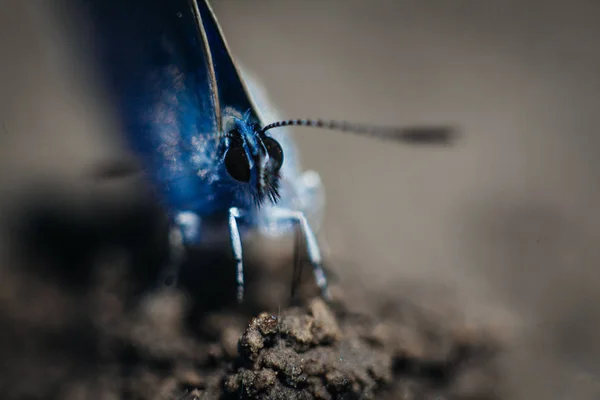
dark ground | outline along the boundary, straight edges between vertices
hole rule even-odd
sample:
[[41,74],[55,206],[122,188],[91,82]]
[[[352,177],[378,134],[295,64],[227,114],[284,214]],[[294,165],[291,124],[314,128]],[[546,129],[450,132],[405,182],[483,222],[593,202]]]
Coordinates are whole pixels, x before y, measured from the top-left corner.
[[[501,377],[495,360],[501,346],[498,333],[479,326],[469,326],[450,314],[435,313],[420,308],[401,296],[383,297],[376,293],[363,293],[334,284],[334,300],[329,305],[315,295],[308,268],[299,294],[292,304],[290,299],[269,301],[277,291],[289,295],[288,268],[293,261],[280,256],[275,268],[256,265],[250,268],[246,303],[242,306],[235,305],[233,265],[225,256],[202,250],[192,254],[182,277],[182,291],[151,294],[149,290],[164,254],[161,218],[153,218],[153,210],[117,215],[111,211],[102,211],[102,221],[71,212],[62,214],[45,195],[44,207],[21,202],[24,214],[14,213],[12,232],[16,251],[2,264],[0,286],[0,385],[3,399],[364,399],[500,399]],[[369,313],[352,311],[344,298],[374,305]],[[201,276],[193,265],[204,265]]]

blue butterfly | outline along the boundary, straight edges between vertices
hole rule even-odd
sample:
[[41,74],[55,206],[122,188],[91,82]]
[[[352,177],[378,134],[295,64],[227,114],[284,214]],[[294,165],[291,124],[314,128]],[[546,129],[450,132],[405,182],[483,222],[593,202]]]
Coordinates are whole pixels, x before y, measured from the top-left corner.
[[162,278],[168,284],[176,283],[184,245],[196,245],[203,239],[203,222],[220,218],[227,222],[236,269],[238,300],[243,299],[244,279],[242,236],[247,229],[256,229],[275,236],[287,234],[299,225],[303,233],[309,260],[312,265],[316,282],[324,297],[330,297],[318,242],[307,216],[320,214],[322,206],[322,185],[317,173],[310,171],[302,172],[297,161],[296,149],[284,129],[271,129],[292,125],[315,126],[408,141],[443,142],[449,138],[448,131],[412,132],[317,120],[272,121],[264,94],[252,79],[244,77],[236,65],[209,4],[202,0],[130,0],[121,2],[86,0],[94,25],[101,64],[108,79],[108,87],[114,96],[128,141],[168,211],[171,224],[172,259]]

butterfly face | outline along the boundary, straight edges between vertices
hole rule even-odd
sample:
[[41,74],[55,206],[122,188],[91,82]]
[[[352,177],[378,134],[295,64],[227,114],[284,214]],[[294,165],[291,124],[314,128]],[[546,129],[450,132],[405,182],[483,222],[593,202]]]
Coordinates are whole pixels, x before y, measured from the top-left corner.
[[235,119],[225,137],[225,149],[223,161],[227,174],[244,187],[244,191],[254,199],[255,204],[260,205],[268,200],[275,204],[279,199],[279,192],[280,170],[283,164],[284,155],[281,145],[274,139],[261,132],[258,124],[252,124],[246,119]]

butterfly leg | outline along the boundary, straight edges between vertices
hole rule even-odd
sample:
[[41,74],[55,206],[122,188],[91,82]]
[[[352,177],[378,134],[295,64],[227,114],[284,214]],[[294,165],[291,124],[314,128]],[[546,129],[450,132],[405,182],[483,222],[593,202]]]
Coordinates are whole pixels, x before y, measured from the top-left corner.
[[299,234],[298,233],[297,225],[295,225],[295,229],[293,230],[294,240],[294,256],[293,273],[291,289],[291,296],[292,300],[295,298],[296,292],[301,281],[303,270],[303,261],[300,255],[300,250],[302,242]]
[[169,231],[169,259],[167,264],[163,269],[160,279],[159,285],[171,286],[176,287],[178,282],[180,270],[185,256],[185,248],[184,243],[198,243],[199,239],[201,220],[197,215],[191,212],[184,211],[176,214]]
[[303,212],[293,210],[278,208],[274,208],[272,218],[279,222],[289,221],[299,225],[304,236],[309,260],[312,265],[316,283],[325,299],[329,300],[331,296],[329,291],[327,278],[322,265],[322,258],[318,242],[315,235],[308,222],[306,217]]
[[242,215],[240,210],[235,207],[229,208],[229,216],[228,221],[230,234],[230,238],[234,259],[236,263],[237,301],[242,303],[244,295],[244,273],[242,253],[242,247],[241,238],[238,226],[238,220]]

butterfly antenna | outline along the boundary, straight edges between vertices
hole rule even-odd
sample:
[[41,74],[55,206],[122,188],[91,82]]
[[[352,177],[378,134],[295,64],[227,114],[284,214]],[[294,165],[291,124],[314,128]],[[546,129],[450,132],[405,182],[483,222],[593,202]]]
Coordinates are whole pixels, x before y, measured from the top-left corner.
[[448,126],[425,126],[403,127],[401,128],[381,127],[351,123],[343,121],[336,121],[316,119],[292,119],[288,120],[279,121],[269,124],[262,128],[261,133],[265,133],[269,130],[280,127],[291,126],[301,126],[321,128],[352,133],[363,136],[368,136],[381,139],[399,141],[411,144],[422,144],[449,145],[457,138],[458,134],[456,129]]

